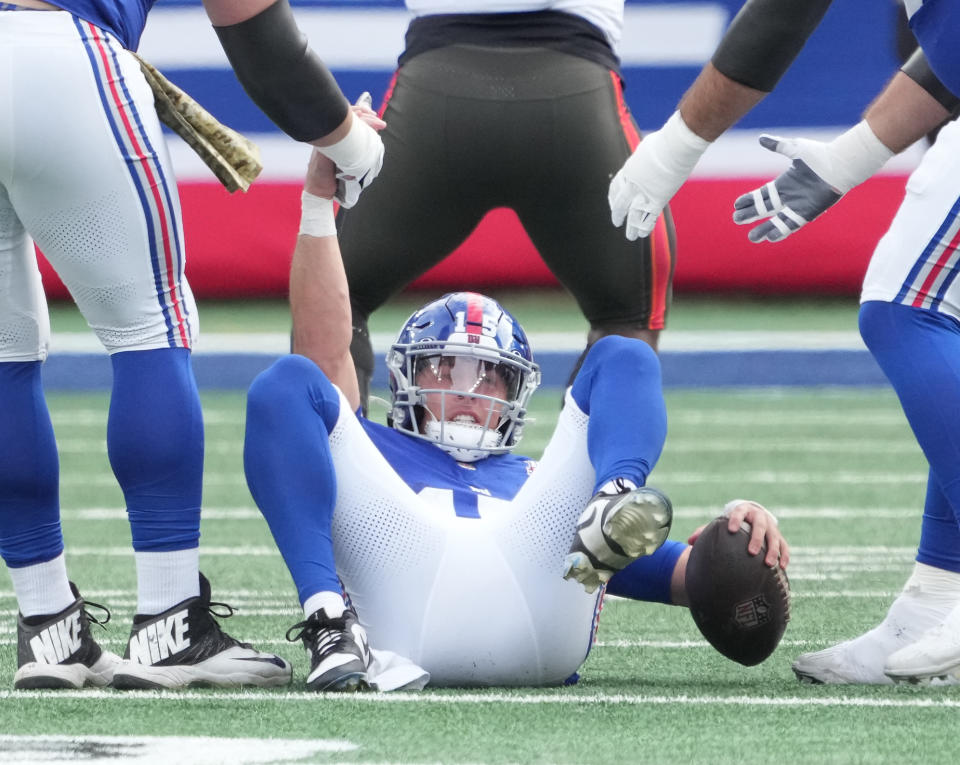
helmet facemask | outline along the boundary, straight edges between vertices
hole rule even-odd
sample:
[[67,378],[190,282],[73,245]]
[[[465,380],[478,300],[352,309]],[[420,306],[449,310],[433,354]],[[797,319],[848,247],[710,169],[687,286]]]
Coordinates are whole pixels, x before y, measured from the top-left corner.
[[528,400],[539,383],[539,371],[535,364],[511,352],[487,345],[433,340],[411,343],[397,343],[391,349],[387,361],[395,391],[392,417],[394,427],[411,435],[431,441],[461,462],[473,462],[489,455],[508,452],[521,438]]

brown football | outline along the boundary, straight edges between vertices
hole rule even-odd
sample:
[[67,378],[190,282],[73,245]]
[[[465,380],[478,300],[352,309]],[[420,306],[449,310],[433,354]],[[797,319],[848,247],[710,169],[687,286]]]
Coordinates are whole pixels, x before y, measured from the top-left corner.
[[764,563],[766,545],[756,556],[748,554],[749,524],[745,524],[735,533],[727,531],[727,518],[722,516],[707,525],[692,547],[686,570],[686,586],[692,618],[703,635],[721,654],[744,665],[756,665],[768,658],[780,642],[790,617],[790,595],[788,577],[779,566],[772,568]]

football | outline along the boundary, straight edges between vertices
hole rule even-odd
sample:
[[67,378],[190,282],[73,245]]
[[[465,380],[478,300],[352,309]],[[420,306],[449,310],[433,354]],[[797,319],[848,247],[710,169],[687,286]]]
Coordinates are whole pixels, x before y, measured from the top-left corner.
[[693,620],[706,639],[723,655],[746,666],[760,664],[775,650],[785,631],[790,615],[790,595],[788,577],[779,566],[772,568],[764,563],[766,545],[754,557],[747,552],[750,525],[745,523],[735,534],[727,530],[727,517],[721,516],[707,525],[692,547],[686,570],[686,588]]

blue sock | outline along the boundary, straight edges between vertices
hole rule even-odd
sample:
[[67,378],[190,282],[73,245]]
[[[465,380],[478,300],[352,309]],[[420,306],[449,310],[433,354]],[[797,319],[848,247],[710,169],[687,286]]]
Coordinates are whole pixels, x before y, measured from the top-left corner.
[[336,478],[328,438],[339,416],[340,402],[336,389],[313,362],[301,356],[291,355],[282,358],[255,379],[248,392],[244,459],[244,467],[251,494],[266,520],[296,586],[301,605],[309,597],[319,592],[341,590],[334,563],[331,527],[337,492]]
[[63,551],[59,506],[59,463],[54,434],[41,383],[41,361],[0,363],[0,488],[0,555],[9,567],[20,567],[50,561]]
[[[917,560],[960,573],[960,425],[960,324],[949,316],[901,304],[871,301],[863,303],[860,309],[860,332],[869,349],[896,391],[905,414],[931,468],[921,539]],[[953,527],[948,523],[952,515]]]
[[660,363],[655,352],[644,341],[618,336],[605,336],[596,342],[590,350],[572,386],[572,396],[583,412],[589,415],[588,438],[588,452],[597,476],[595,491],[609,480],[618,477],[627,478],[642,486],[662,452],[667,430],[666,407],[663,399]]
[[682,542],[667,539],[653,554],[637,559],[613,575],[608,583],[606,593],[613,595],[643,601],[671,604],[671,578],[678,559],[688,545]]
[[107,431],[109,461],[125,497],[134,550],[140,552],[162,552],[195,548],[199,544],[204,444],[202,413],[188,348],[164,348],[152,350],[116,352],[111,357],[114,375]]

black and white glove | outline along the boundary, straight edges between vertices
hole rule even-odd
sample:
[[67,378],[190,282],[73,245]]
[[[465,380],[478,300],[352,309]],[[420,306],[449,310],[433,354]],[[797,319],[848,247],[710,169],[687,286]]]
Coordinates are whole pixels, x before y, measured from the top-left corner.
[[689,176],[697,162],[710,143],[690,130],[677,110],[661,128],[645,136],[610,183],[608,197],[613,225],[618,227],[626,223],[626,238],[631,241],[650,235],[662,210]]
[[831,207],[848,191],[874,174],[894,154],[876,136],[865,120],[828,143],[801,138],[793,139],[761,134],[759,141],[764,148],[777,152],[793,160],[791,167],[775,179],[735,200],[733,218],[736,224],[749,224],[761,220],[765,221],[748,232],[749,240],[756,243],[765,241],[776,242],[795,232]]
[[382,168],[384,153],[384,146],[378,133],[354,113],[351,128],[345,137],[338,142],[328,146],[314,148],[332,160],[336,166],[337,188],[334,199],[345,208],[351,208],[356,204],[362,190],[371,184]]

